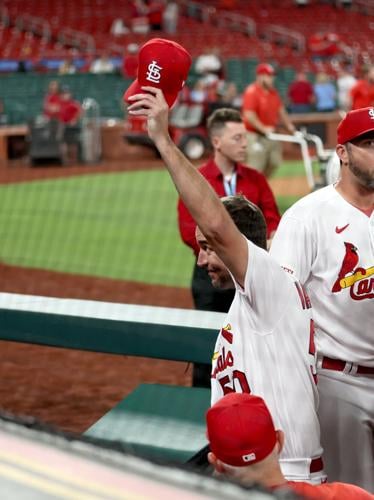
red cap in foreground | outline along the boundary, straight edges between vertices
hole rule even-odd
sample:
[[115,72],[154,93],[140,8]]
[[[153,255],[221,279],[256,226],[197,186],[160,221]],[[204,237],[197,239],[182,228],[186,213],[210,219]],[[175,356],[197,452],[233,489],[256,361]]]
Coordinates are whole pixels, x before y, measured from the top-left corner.
[[211,450],[219,460],[229,465],[236,466],[247,466],[263,460],[272,452],[276,443],[276,433],[270,412],[262,398],[248,394],[230,393],[223,397],[208,410],[206,415],[207,429],[207,435]]

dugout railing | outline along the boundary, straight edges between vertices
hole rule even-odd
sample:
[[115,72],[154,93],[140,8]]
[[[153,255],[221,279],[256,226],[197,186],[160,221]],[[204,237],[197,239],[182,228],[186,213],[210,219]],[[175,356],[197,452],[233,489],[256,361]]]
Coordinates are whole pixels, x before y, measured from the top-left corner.
[[[66,299],[0,293],[0,340],[121,355],[138,356],[188,362],[210,363],[218,330],[222,326],[225,314],[211,312]],[[85,432],[87,436],[122,442],[132,447],[134,451],[149,458],[164,460],[168,462],[185,463],[207,444],[205,429],[205,413],[210,404],[210,389],[160,384],[141,384]]]

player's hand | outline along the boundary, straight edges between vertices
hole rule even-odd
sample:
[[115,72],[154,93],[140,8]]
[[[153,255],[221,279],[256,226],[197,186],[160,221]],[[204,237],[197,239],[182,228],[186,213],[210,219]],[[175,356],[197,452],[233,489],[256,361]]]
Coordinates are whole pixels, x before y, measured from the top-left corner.
[[168,137],[168,121],[169,109],[162,92],[159,88],[147,86],[143,86],[142,89],[145,93],[135,94],[127,99],[133,103],[128,108],[129,114],[147,117],[147,123],[148,135],[155,143],[162,138]]

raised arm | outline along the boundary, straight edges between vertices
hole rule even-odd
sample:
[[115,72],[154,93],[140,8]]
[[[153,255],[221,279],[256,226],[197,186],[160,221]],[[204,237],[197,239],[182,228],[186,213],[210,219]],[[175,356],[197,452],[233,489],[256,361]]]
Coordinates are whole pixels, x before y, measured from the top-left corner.
[[187,159],[171,140],[168,130],[168,106],[160,89],[149,87],[142,87],[145,93],[135,95],[128,99],[133,102],[128,109],[130,114],[147,116],[148,135],[154,142],[164,161],[171,177],[184,203],[207,240],[210,247],[214,250],[231,272],[239,284],[243,285],[248,261],[248,249],[246,241],[237,228],[216,193],[205,179]]

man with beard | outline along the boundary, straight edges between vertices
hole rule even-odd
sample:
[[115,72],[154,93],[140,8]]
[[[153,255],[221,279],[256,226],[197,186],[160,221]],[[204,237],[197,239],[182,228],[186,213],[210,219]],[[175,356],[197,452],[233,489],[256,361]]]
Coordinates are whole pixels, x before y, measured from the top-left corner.
[[[277,426],[291,436],[280,457],[281,468],[288,480],[305,481],[320,484],[325,478],[319,441],[319,425],[316,411],[318,398],[315,376],[314,327],[309,299],[299,283],[274,260],[266,252],[266,224],[260,209],[241,195],[226,197],[222,202],[208,182],[178,149],[170,138],[168,121],[169,109],[162,90],[156,87],[141,86],[141,94],[134,85],[131,96],[127,90],[126,98],[131,104],[128,109],[128,114],[147,117],[148,134],[158,149],[181,198],[197,224],[196,238],[200,248],[198,265],[206,268],[214,286],[222,288],[235,287],[235,296],[218,336],[212,359],[212,405],[226,394],[233,392],[257,393],[266,400]],[[170,80],[164,79],[163,84],[165,89]]]
[[319,414],[326,469],[330,481],[340,481],[352,483],[374,492],[374,348],[373,337],[374,271],[374,107],[368,107],[350,111],[338,126],[336,151],[340,159],[341,173],[338,181],[301,199],[284,214],[273,241],[270,252],[288,272],[294,275],[307,287],[313,307],[316,330],[318,385],[320,399]]
[[246,163],[260,171],[268,178],[282,161],[281,147],[279,143],[268,138],[267,134],[275,131],[279,121],[281,122],[289,133],[294,134],[295,128],[291,122],[280,96],[274,87],[274,80],[275,72],[273,67],[269,64],[262,63],[257,66],[256,73],[256,81],[247,87],[243,95],[242,113],[247,132],[247,158]]

